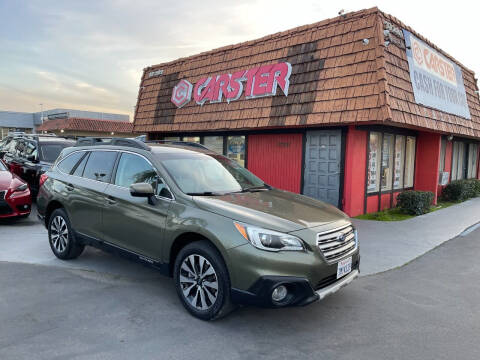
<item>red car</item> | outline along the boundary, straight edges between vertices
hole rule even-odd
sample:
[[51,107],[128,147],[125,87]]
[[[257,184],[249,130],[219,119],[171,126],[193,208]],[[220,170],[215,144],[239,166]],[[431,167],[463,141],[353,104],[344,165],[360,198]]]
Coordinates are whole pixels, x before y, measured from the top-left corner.
[[16,175],[11,173],[1,159],[0,161],[0,219],[16,217],[28,217],[31,211],[31,207],[32,201],[30,191],[28,184]]

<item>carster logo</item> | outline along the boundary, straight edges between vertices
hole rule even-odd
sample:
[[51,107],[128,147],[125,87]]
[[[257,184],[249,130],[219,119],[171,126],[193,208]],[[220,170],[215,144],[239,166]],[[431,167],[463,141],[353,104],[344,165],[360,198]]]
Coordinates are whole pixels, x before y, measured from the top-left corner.
[[181,80],[174,88],[172,94],[171,101],[179,108],[183,107],[186,104],[191,100],[191,97],[193,85],[189,82],[186,80]]
[[[202,105],[207,102],[212,103],[218,103],[224,100],[228,103],[239,99],[244,92],[246,99],[256,98],[270,96],[275,96],[278,88],[280,88],[285,96],[288,96],[288,92],[290,83],[290,77],[292,68],[290,63],[285,62],[275,64],[262,66],[247,70],[238,71],[232,74],[229,73],[202,78],[195,85],[193,91],[193,96],[195,101],[198,105]],[[191,100],[192,84],[186,80],[182,80],[173,88],[172,101],[177,107],[182,107]]]

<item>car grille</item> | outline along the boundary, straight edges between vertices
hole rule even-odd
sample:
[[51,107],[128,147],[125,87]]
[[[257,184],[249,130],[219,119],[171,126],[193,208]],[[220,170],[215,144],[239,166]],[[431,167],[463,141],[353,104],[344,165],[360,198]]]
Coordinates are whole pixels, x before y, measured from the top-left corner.
[[13,211],[12,209],[7,203],[4,199],[5,197],[5,192],[1,192],[3,193],[0,193],[0,215],[7,215],[12,213]]
[[[334,283],[338,280],[340,280],[341,279],[337,279],[337,274],[335,273],[331,275],[322,279],[314,288],[315,291],[319,290],[328,286]],[[359,265],[359,261],[357,260],[352,266],[352,271],[354,270],[358,270]]]
[[352,225],[350,224],[344,226],[317,234],[317,245],[328,262],[331,263],[335,262],[347,255],[354,252],[357,248],[357,244],[355,231]]

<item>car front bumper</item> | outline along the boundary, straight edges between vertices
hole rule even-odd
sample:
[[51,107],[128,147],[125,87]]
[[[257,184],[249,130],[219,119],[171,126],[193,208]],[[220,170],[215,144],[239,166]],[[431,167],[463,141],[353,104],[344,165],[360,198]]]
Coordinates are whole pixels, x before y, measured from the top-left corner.
[[[352,271],[339,279],[336,279],[336,274],[325,278],[324,285],[314,289],[308,280],[302,277],[286,276],[262,276],[246,291],[234,288],[231,289],[231,298],[233,303],[244,305],[250,305],[274,308],[292,306],[305,306],[335,293],[358,277],[360,272],[359,268],[360,258],[358,257],[356,262],[352,266]],[[288,294],[285,300],[279,303],[272,301],[272,291],[281,284],[287,288]]]

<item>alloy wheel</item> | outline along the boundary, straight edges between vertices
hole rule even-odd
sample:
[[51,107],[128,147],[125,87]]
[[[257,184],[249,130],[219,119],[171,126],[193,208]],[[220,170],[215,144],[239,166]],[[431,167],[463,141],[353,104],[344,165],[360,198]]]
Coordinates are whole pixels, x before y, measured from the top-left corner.
[[218,295],[218,279],[215,270],[209,261],[201,255],[193,254],[188,256],[184,259],[180,268],[179,281],[184,298],[197,310],[208,310],[215,302]]
[[64,252],[68,244],[68,228],[65,219],[61,216],[56,216],[53,220],[50,227],[51,233],[51,242],[56,251],[60,253]]

